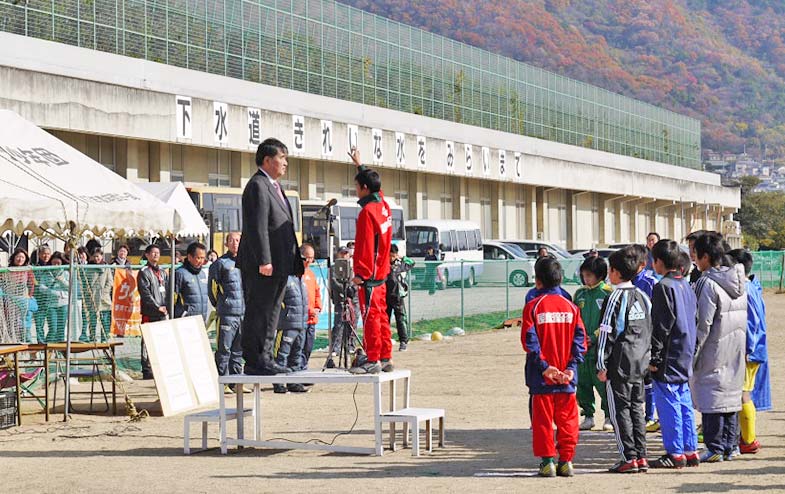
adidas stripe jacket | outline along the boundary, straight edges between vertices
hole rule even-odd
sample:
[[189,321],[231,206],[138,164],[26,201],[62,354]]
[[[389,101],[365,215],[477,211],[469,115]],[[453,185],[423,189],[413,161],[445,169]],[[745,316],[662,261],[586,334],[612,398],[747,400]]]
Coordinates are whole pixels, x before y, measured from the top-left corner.
[[650,360],[652,328],[651,314],[651,303],[648,297],[629,281],[618,285],[605,302],[598,341],[597,371],[607,370],[608,379],[633,383],[642,381],[647,371]]

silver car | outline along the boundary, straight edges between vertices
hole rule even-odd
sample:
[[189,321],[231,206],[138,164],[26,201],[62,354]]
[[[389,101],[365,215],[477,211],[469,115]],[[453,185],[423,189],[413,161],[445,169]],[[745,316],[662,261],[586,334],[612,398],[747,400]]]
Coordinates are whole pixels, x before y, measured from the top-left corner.
[[483,272],[479,281],[485,284],[500,283],[504,281],[516,287],[525,287],[534,283],[534,258],[526,255],[524,251],[515,245],[497,241],[484,241],[483,246],[483,255],[484,263]]

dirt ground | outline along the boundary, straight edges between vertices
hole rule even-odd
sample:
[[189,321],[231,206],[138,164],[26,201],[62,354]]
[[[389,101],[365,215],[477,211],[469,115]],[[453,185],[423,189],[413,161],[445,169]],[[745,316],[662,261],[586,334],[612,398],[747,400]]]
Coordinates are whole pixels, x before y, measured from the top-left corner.
[[[231,450],[227,456],[220,455],[213,438],[211,450],[184,457],[182,449],[182,417],[162,418],[151,382],[130,383],[127,388],[139,408],[148,408],[154,416],[134,425],[122,418],[76,414],[67,425],[55,418],[45,425],[43,415],[27,414],[25,426],[0,432],[0,456],[3,466],[2,491],[19,493],[58,492],[338,492],[347,490],[386,492],[517,492],[540,489],[563,492],[616,492],[629,489],[641,492],[680,492],[785,491],[785,410],[781,409],[785,347],[785,295],[767,294],[770,355],[775,411],[759,414],[758,431],[763,448],[758,455],[743,456],[730,462],[677,471],[653,471],[645,475],[614,475],[603,472],[618,457],[612,434],[596,431],[581,434],[576,460],[577,477],[549,479],[532,477],[539,461],[532,456],[526,393],[523,383],[523,357],[517,331],[505,330],[476,334],[438,343],[414,342],[407,353],[394,354],[397,366],[413,370],[412,405],[447,409],[447,447],[413,459],[410,449],[387,452],[381,458],[307,451]],[[337,432],[347,431],[354,421],[353,386],[323,385],[304,395],[264,395],[265,438],[281,437],[302,442],[314,438],[330,441]],[[360,387],[356,394],[360,418],[352,435],[337,438],[339,444],[372,446],[371,398],[370,387]],[[662,454],[660,434],[649,435],[650,456]],[[315,354],[311,365],[321,366],[324,354]],[[217,438],[217,425],[210,425],[210,437]]]

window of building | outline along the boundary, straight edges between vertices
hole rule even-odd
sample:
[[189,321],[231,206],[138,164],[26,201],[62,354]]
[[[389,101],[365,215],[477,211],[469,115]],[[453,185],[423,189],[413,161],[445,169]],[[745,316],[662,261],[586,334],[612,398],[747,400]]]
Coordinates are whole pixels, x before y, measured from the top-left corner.
[[208,149],[208,184],[212,186],[218,186],[229,187],[231,184],[231,152],[226,150]]

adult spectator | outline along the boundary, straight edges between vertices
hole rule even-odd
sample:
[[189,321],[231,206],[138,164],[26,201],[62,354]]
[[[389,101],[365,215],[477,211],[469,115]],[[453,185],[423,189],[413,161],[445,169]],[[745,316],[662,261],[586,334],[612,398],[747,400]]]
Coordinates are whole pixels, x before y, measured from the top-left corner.
[[88,325],[83,326],[82,334],[80,340],[86,342],[105,342],[108,338],[111,324],[112,293],[114,278],[114,271],[106,266],[103,250],[99,247],[95,247],[91,252],[88,262],[88,267],[84,271],[85,285],[84,300],[86,305],[85,310],[88,315],[87,319]]
[[208,266],[212,265],[219,257],[218,252],[212,249],[207,253],[207,259],[205,265]]
[[238,251],[237,264],[241,270],[246,309],[242,331],[242,343],[246,374],[257,375],[269,375],[289,372],[288,368],[276,363],[273,355],[277,325],[287,281],[290,275],[303,275],[303,266],[295,235],[292,208],[282,191],[278,181],[286,172],[288,165],[287,158],[288,148],[280,141],[270,137],[259,145],[256,155],[257,172],[249,181],[244,190],[242,200],[242,235]]
[[52,256],[52,251],[50,247],[46,244],[40,246],[37,252],[37,257],[35,265],[40,266],[48,266]]
[[645,269],[653,271],[653,264],[652,249],[655,244],[660,240],[660,235],[656,232],[649,232],[646,238],[647,258]]
[[218,330],[217,335],[217,346],[215,354],[215,360],[219,375],[242,374],[243,369],[241,337],[241,330],[245,306],[242,288],[242,279],[240,270],[236,268],[237,255],[241,237],[240,232],[232,232],[227,235],[225,241],[227,252],[210,266],[208,280],[209,289],[208,293],[210,301],[216,309]]
[[[149,245],[145,250],[145,256],[147,263],[138,274],[138,287],[140,299],[142,323],[147,323],[165,320],[169,316],[167,308],[167,301],[170,295],[168,291],[168,273],[159,267],[160,251],[158,245]],[[143,379],[152,379],[153,375],[144,341],[142,340],[141,349],[142,369]]]
[[[33,319],[35,323],[37,340],[38,343],[44,343],[45,339],[48,310],[51,304],[53,295],[48,288],[48,279],[53,277],[53,273],[49,271],[38,272],[36,283],[36,288],[33,294],[39,309],[34,315]],[[48,266],[52,256],[52,250],[46,243],[37,249],[36,254],[37,259],[34,264],[37,266]]]
[[547,248],[543,246],[538,249],[537,254],[537,259],[546,258],[550,256],[549,252]]
[[175,272],[175,294],[174,317],[177,318],[197,315],[201,315],[205,324],[209,315],[209,300],[207,287],[208,283],[207,275],[202,268],[206,259],[206,248],[204,244],[197,242],[193,242],[188,246],[183,264]]
[[[64,342],[66,337],[65,332],[68,313],[68,298],[70,274],[68,269],[62,268],[60,269],[51,271],[51,276],[46,278],[47,287],[51,295],[47,309],[47,314],[48,330],[45,340],[48,343],[59,342]],[[62,266],[65,262],[64,256],[59,252],[54,252],[49,260],[51,266]]]
[[112,260],[111,264],[121,266],[130,266],[130,260],[128,259],[128,255],[130,251],[129,247],[125,244],[121,244],[117,250],[117,254]]
[[[28,322],[31,318],[30,313],[33,303],[37,308],[37,303],[33,297],[35,285],[35,278],[30,268],[26,270],[15,270],[0,278],[0,292],[2,296],[0,300],[0,318],[4,315],[13,332],[24,330],[23,341],[30,342],[31,338],[30,332],[32,321]],[[8,267],[17,268],[22,268],[29,265],[29,256],[26,250],[22,248],[16,248],[10,258]]]

